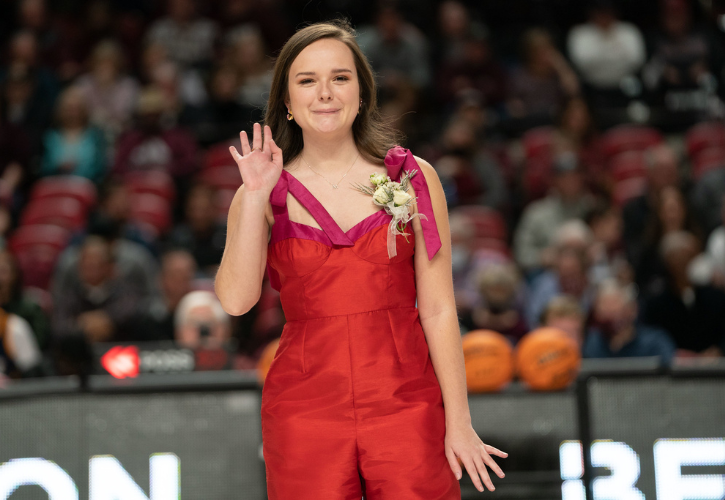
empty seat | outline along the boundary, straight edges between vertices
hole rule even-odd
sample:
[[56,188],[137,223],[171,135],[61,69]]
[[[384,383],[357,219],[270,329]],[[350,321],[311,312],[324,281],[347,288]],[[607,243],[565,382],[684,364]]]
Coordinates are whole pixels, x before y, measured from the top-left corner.
[[170,228],[172,221],[171,207],[168,201],[163,197],[149,193],[140,193],[132,196],[131,211],[130,218],[142,227],[148,226],[153,229],[153,236],[162,235]]
[[97,200],[97,190],[92,181],[84,177],[72,175],[59,175],[42,178],[34,184],[30,194],[30,201],[47,198],[69,197],[81,202],[86,210],[94,206]]
[[614,182],[619,182],[633,178],[645,178],[647,173],[647,168],[644,153],[637,151],[628,151],[617,155],[610,161],[610,168]]
[[703,122],[695,125],[688,130],[686,134],[686,146],[689,157],[693,160],[702,150],[715,147],[721,148],[725,148],[725,125],[719,122]]
[[71,235],[70,231],[60,226],[47,224],[37,224],[33,225],[26,225],[16,228],[11,234],[9,239],[8,246],[11,252],[17,255],[31,247],[38,246],[50,246],[60,251],[66,247],[70,239]]
[[163,197],[170,202],[174,201],[176,197],[176,188],[173,179],[168,173],[160,171],[140,171],[127,173],[124,177],[124,181],[126,185],[131,193],[148,193]]
[[241,176],[238,167],[236,166],[225,167],[221,167],[203,170],[200,174],[199,179],[203,182],[217,189],[232,189],[236,190],[241,186],[242,182]]
[[478,205],[462,205],[453,210],[466,216],[474,223],[476,234],[476,238],[491,239],[500,241],[505,243],[508,237],[508,233],[506,223],[501,214],[492,208]]
[[663,142],[662,134],[656,129],[649,127],[628,124],[614,127],[606,132],[603,136],[602,141],[604,154],[610,159],[614,156],[621,153],[629,151],[644,151],[648,148]]
[[73,231],[81,229],[85,226],[87,212],[83,204],[75,198],[65,197],[46,197],[33,200],[25,207],[20,217],[21,225],[48,224],[52,224],[60,226]]

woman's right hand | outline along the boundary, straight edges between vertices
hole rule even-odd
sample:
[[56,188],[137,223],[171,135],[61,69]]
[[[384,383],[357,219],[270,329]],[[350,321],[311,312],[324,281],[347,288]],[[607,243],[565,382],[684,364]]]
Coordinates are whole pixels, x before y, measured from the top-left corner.
[[251,147],[245,130],[240,133],[242,152],[241,155],[234,146],[230,146],[230,151],[238,166],[246,192],[253,191],[260,191],[267,194],[271,193],[281,174],[283,167],[283,159],[282,150],[273,142],[271,128],[265,125],[264,130],[264,137],[262,137],[262,129],[259,123],[254,123],[252,143]]

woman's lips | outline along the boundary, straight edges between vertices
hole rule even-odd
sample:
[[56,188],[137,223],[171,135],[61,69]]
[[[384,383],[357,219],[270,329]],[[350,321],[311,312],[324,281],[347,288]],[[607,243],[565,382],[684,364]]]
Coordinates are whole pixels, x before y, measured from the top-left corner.
[[320,114],[333,114],[341,110],[337,109],[334,109],[336,110],[321,110],[313,111],[313,113]]

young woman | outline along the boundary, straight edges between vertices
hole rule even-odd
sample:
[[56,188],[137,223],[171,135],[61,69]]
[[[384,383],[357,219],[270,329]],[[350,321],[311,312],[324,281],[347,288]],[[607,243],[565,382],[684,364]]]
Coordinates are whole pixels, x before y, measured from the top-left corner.
[[[259,300],[265,268],[280,296],[287,321],[262,391],[262,436],[269,499],[331,499],[460,499],[461,462],[480,491],[493,488],[486,464],[501,478],[504,474],[490,455],[503,457],[507,454],[483,443],[471,426],[461,342],[452,287],[451,246],[446,205],[441,184],[432,166],[394,143],[395,135],[380,122],[372,72],[348,25],[321,23],[301,29],[285,44],[276,62],[264,129],[255,123],[251,146],[245,131],[241,131],[242,152],[230,147],[243,179],[229,212],[226,248],[215,281],[216,292],[228,314],[241,315]],[[371,186],[371,173],[396,182],[415,169],[407,194],[418,200],[410,212],[425,215],[408,220],[403,236],[392,231],[394,216],[374,203],[372,197],[353,188],[358,184]]]

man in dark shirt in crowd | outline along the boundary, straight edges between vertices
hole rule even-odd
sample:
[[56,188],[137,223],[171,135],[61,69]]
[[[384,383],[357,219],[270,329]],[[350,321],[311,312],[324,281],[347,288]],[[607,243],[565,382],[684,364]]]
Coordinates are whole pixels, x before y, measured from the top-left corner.
[[689,265],[700,250],[698,241],[691,233],[679,231],[666,235],[662,240],[660,251],[669,273],[667,286],[646,302],[643,317],[645,323],[660,327],[668,331],[676,343],[679,350],[677,355],[706,356],[722,356],[725,349],[725,292],[711,286],[702,286],[693,284],[688,275]]
[[598,288],[593,311],[593,325],[589,330],[583,348],[583,356],[587,358],[607,358],[651,356],[660,356],[665,363],[669,364],[674,356],[676,349],[675,344],[666,331],[660,328],[636,323],[637,313],[636,295],[633,285],[622,285],[612,278],[602,282]]

